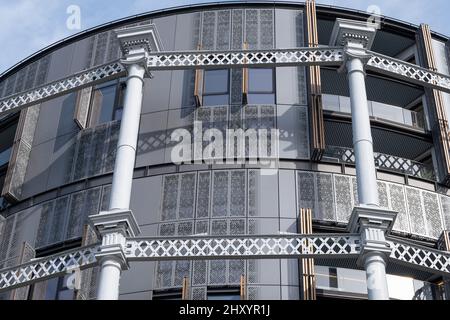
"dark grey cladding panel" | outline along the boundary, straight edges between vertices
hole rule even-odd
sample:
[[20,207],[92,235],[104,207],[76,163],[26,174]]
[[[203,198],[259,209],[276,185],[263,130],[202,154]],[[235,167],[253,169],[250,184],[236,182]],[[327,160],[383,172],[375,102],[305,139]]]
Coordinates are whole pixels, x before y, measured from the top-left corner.
[[414,37],[411,38],[403,36],[402,35],[382,30],[378,30],[376,34],[372,48],[373,51],[377,52],[381,52],[386,55],[391,56],[396,56],[416,43]]
[[15,83],[16,81],[17,73],[14,74],[7,78],[6,86],[4,95],[7,96],[11,95],[15,93]]
[[9,249],[12,236],[13,236],[14,230],[15,217],[16,216],[12,215],[5,219],[2,233],[1,237],[0,248],[0,267],[3,268],[7,267],[4,262],[10,257],[9,253]]
[[279,286],[248,286],[247,289],[247,294],[246,296],[248,300],[280,300],[281,294],[281,287]]
[[145,165],[151,165],[163,163],[165,154],[166,143],[168,139],[167,132],[166,133],[168,112],[164,111],[162,112],[157,112],[149,114],[142,114],[141,119],[137,147],[136,167],[141,167]]
[[[369,75],[366,79],[366,83],[367,97],[369,101],[375,101],[401,107],[405,107],[424,94],[423,89],[396,81],[392,81],[378,77],[372,76]],[[345,73],[340,73],[335,70],[321,68],[322,88],[322,93],[349,97],[348,81],[347,81]]]
[[99,212],[101,200],[101,187],[97,187],[54,199],[43,204],[36,239],[36,248],[39,248],[58,243],[63,241],[82,237],[84,225],[88,224],[88,217]]
[[176,23],[175,44],[175,50],[196,50],[200,40],[201,20],[201,12],[196,12],[192,13],[181,14],[177,15]]
[[119,130],[120,126],[118,121],[115,121],[100,125],[94,128],[89,128],[79,132],[77,139],[74,164],[72,171],[72,181],[80,180],[81,179],[111,172],[114,168],[114,162]]
[[[432,144],[424,140],[392,131],[387,130],[375,127],[372,127],[372,135],[374,143],[374,151],[377,152],[402,157],[408,159],[415,159],[432,148]],[[325,120],[325,132],[326,144],[332,146],[338,146],[350,148],[353,148],[352,135],[352,128],[351,123],[339,122]],[[390,141],[390,143],[386,143],[386,141]]]
[[309,159],[310,148],[309,143],[309,136],[308,113],[307,107],[301,106],[293,106],[277,105],[277,126],[279,130],[279,156],[283,159]]
[[4,81],[0,81],[0,97],[1,97],[5,96],[3,94],[5,88],[6,82],[6,80],[2,80]]

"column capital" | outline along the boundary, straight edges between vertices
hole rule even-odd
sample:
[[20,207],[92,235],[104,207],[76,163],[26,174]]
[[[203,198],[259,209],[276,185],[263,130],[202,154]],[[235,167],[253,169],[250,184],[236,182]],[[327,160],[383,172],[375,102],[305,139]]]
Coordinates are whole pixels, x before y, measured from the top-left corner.
[[397,216],[397,212],[382,208],[365,206],[358,207],[355,207],[349,221],[347,229],[349,232],[361,234],[361,254],[358,263],[363,264],[365,259],[374,254],[379,254],[385,259],[388,257],[392,249],[385,236],[391,232]]
[[365,21],[358,21],[338,18],[335,23],[330,40],[330,46],[344,46],[344,67],[348,60],[356,58],[360,59],[365,65],[371,56],[371,55],[366,52],[371,49],[376,33],[377,29],[372,23]]
[[114,31],[119,42],[121,50],[123,54],[123,57],[120,62],[126,67],[130,65],[137,64],[143,67],[149,75],[147,68],[147,60],[150,52],[158,52],[163,49],[161,41],[156,28],[154,24],[146,24],[137,26],[121,28]]
[[90,223],[102,240],[102,244],[99,251],[96,255],[96,258],[101,262],[104,260],[113,260],[120,264],[121,269],[128,269],[128,263],[125,255],[126,241],[126,237],[133,237],[140,233],[140,230],[138,225],[131,210],[112,210],[105,212],[101,212],[97,215],[88,216]]

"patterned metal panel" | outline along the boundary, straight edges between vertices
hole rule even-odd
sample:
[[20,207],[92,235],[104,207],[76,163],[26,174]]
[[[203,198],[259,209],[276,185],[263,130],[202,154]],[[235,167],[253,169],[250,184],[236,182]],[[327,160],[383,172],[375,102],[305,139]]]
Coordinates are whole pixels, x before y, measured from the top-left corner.
[[210,205],[210,197],[211,199],[210,190],[211,176],[211,172],[199,172],[198,177],[197,197],[196,210],[196,218],[204,218],[209,217]]
[[248,216],[252,217],[253,216],[258,216],[256,200],[257,198],[257,179],[259,172],[258,170],[249,170],[248,173]]
[[178,215],[179,219],[192,219],[194,216],[194,207],[196,188],[195,190],[196,182],[196,173],[181,174],[180,198],[179,209]]
[[237,49],[242,49],[243,42],[243,37],[244,11],[240,9],[237,9],[232,11],[232,35],[231,48],[232,50]]
[[228,194],[229,196],[229,187],[230,171],[213,171],[213,181],[212,204],[212,217],[223,217],[228,216],[229,199]]
[[411,232],[417,234],[426,236],[426,224],[424,218],[422,202],[420,190],[408,187],[406,187],[406,193],[408,209],[409,214],[410,218],[411,228]]
[[422,191],[422,195],[423,199],[425,216],[426,222],[427,236],[434,238],[439,238],[442,232],[443,228],[442,219],[440,213],[440,208],[438,198],[438,194],[429,192]]
[[[315,174],[316,178],[317,194],[317,206],[314,207],[314,216],[316,219],[327,220],[336,220],[335,211],[334,195],[333,184],[333,178],[331,174],[319,173]],[[304,206],[299,208],[305,208]]]
[[207,268],[208,262],[205,260],[199,260],[193,262],[193,269],[192,284],[193,286],[200,285],[206,285],[207,277],[208,271],[207,273]]
[[223,285],[227,283],[227,275],[226,261],[224,260],[220,260],[216,261],[210,261],[209,266],[209,284],[214,285]]
[[314,173],[310,172],[303,172],[299,171],[297,175],[298,205],[299,208],[304,208],[315,209],[315,204],[316,197],[315,190]]
[[390,209],[397,212],[397,217],[393,229],[399,231],[410,233],[411,232],[410,227],[406,204],[405,192],[403,186],[395,184],[388,184],[389,188]]
[[353,210],[351,188],[351,178],[347,176],[334,175],[334,182],[336,205],[336,217],[337,221],[342,222],[348,222],[348,221]]
[[231,10],[222,10],[217,12],[217,24],[216,39],[216,43],[215,50],[230,50],[231,26]]
[[206,300],[207,298],[207,291],[206,287],[199,288],[195,287],[193,287],[191,293],[191,299],[194,300]]
[[441,208],[442,212],[444,228],[446,230],[450,230],[450,197],[444,195],[440,195]]

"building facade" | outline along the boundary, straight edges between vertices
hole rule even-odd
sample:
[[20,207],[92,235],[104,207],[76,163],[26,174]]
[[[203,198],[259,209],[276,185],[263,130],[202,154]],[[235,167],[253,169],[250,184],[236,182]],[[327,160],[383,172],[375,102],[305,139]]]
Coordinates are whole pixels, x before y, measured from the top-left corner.
[[[130,207],[144,237],[187,237],[197,235],[224,236],[299,234],[307,233],[336,234],[345,232],[354,207],[359,205],[352,132],[350,92],[346,74],[336,66],[225,67],[151,71],[152,77],[145,77]],[[45,257],[99,241],[88,223],[88,217],[108,209],[127,81],[123,75],[1,116],[0,122],[0,182],[2,186],[0,242],[0,270],[28,261],[33,257]],[[110,23],[69,38],[39,52],[10,69],[0,77],[0,99],[22,92],[119,59],[123,55],[114,30],[125,27],[155,25],[163,51],[195,51],[266,50],[311,47],[329,47],[337,17],[367,22],[368,14],[345,9],[318,6],[308,3],[236,3],[191,6],[154,12]],[[380,206],[398,213],[390,236],[425,248],[447,251],[446,230],[450,229],[450,160],[448,138],[449,95],[405,79],[401,80],[369,70],[365,77]],[[135,261],[122,273],[119,299],[284,299],[368,299],[366,273],[356,257],[334,259],[240,259]],[[245,163],[225,163],[226,155],[215,154],[194,163],[174,164],[173,153],[178,143],[172,138],[179,128],[194,134],[197,121],[202,123],[201,133],[213,128],[225,135],[227,129],[279,130],[279,140],[266,139],[268,152],[278,149],[275,171],[248,160],[254,141],[250,136],[243,147]],[[431,32],[426,25],[416,26],[383,17],[370,49],[375,53],[450,75],[447,37]],[[446,276],[389,262],[386,267],[389,295],[393,299],[439,300],[448,298]],[[28,286],[1,293],[2,299],[96,299],[100,271],[98,266],[81,272],[81,288],[72,289],[67,283],[68,275],[36,282]]]

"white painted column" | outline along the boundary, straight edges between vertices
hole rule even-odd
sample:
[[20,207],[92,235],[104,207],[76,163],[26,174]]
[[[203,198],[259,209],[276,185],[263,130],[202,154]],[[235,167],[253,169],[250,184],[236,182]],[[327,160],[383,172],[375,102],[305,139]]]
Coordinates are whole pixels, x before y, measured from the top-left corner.
[[349,88],[350,92],[354,152],[356,161],[356,172],[358,187],[358,197],[361,205],[374,206],[379,206],[379,199],[377,187],[377,182],[373,148],[373,144],[368,106],[366,91],[365,80],[364,62],[360,58],[354,57],[348,57],[347,66]]
[[389,300],[388,286],[387,282],[386,269],[386,262],[384,256],[377,252],[372,252],[365,255],[364,260],[364,266],[366,271],[366,275],[368,292],[368,300]]
[[119,287],[120,279],[122,268],[121,262],[110,258],[103,261],[101,265],[97,297],[98,300],[118,300],[119,294]]
[[129,210],[134,167],[136,154],[136,148],[139,130],[140,117],[141,113],[144,78],[145,71],[144,67],[138,64],[132,64],[127,67],[128,71],[128,76],[124,101],[124,106],[121,123],[117,149],[109,208],[110,210],[121,209]]
[[[361,206],[375,207],[379,207],[379,198],[377,186],[376,170],[374,160],[373,144],[365,83],[365,79],[364,62],[361,58],[353,56],[348,56],[347,67],[351,106],[354,153],[355,155],[359,202]],[[374,251],[370,251],[370,253],[364,254],[362,258],[366,273],[368,296],[369,300],[388,300],[389,296],[387,284],[386,272],[385,253]]]
[[[109,209],[105,214],[116,210],[120,211],[129,210],[137,143],[142,104],[142,99],[145,69],[140,64],[132,64],[127,66],[128,76],[126,90],[124,100],[124,106],[120,128],[113,178]],[[122,258],[112,255],[104,257],[101,261],[101,267],[97,298],[99,300],[117,300],[119,296],[119,286],[123,263]]]
[[128,74],[127,83],[124,101],[124,105],[117,147],[109,207],[108,211],[90,217],[91,221],[102,238],[102,245],[96,256],[101,266],[97,296],[97,300],[117,300],[119,296],[119,288],[121,272],[129,267],[125,253],[126,242],[128,237],[134,237],[140,232],[139,227],[130,208],[130,203],[137,144],[142,105],[144,78],[147,72],[146,68],[147,64],[148,53],[152,51],[159,51],[161,47],[155,26],[151,24],[119,29],[115,31],[125,58],[120,61],[127,68]]
[[361,251],[359,262],[366,270],[368,296],[370,300],[389,300],[386,273],[386,264],[390,251],[389,245],[385,238],[385,233],[389,232],[395,220],[396,214],[383,208],[379,208],[379,199],[369,112],[367,98],[364,67],[370,56],[367,51],[372,45],[376,32],[374,26],[364,22],[341,19],[337,19],[333,31],[330,45],[343,45],[349,86],[352,118],[353,142],[356,166],[356,172],[358,187],[358,195],[360,207],[355,207],[349,223],[349,229],[353,232],[359,232],[361,236]]

